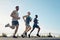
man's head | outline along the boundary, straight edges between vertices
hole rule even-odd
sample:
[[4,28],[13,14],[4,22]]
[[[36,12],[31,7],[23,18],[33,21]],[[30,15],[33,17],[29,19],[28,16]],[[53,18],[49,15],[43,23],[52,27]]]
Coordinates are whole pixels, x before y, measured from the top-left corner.
[[28,12],[28,16],[29,15],[32,13]]
[[35,15],[36,18],[38,18],[38,15]]
[[17,6],[15,7],[17,11],[19,10],[19,6]]

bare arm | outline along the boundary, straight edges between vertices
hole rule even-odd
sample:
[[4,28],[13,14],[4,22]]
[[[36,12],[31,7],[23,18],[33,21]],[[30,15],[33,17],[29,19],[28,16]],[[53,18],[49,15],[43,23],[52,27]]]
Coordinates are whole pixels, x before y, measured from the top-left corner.
[[10,16],[14,18],[16,18],[14,11],[13,11]]
[[24,18],[23,19],[27,17],[27,15],[26,15],[22,17]]
[[17,19],[20,19],[20,17],[16,16],[15,11],[13,11],[10,16]]

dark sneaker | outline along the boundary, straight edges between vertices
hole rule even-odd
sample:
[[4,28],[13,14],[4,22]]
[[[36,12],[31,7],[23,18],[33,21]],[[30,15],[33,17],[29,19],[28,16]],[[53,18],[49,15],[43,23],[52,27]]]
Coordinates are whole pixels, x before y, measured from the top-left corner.
[[41,37],[39,36],[41,35],[37,34],[38,37]]
[[21,35],[22,38],[26,37],[22,35]]
[[25,33],[25,37],[27,37],[27,33]]
[[9,24],[8,24],[6,25],[5,26],[5,27],[9,27]]
[[27,37],[27,33],[26,32],[22,34],[21,37],[24,37],[22,38]]
[[13,36],[13,38],[17,38],[17,36]]
[[30,34],[28,36],[30,39]]

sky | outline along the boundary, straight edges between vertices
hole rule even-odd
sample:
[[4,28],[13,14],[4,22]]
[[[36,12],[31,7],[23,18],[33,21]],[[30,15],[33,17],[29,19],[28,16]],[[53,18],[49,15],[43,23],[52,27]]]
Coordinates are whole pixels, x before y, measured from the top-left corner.
[[[25,29],[25,24],[22,18],[24,15],[27,15],[27,12],[30,11],[31,12],[32,22],[30,24],[33,29],[33,20],[36,14],[38,15],[39,24],[38,25],[40,26],[41,30],[40,29],[40,34],[43,33],[49,33],[50,32],[56,34],[60,34],[59,30],[60,32],[60,0],[0,0],[0,34],[5,33],[9,35],[12,35],[13,34],[15,29],[12,29],[8,27],[9,28],[5,28],[5,26],[8,22],[11,26],[11,20],[12,22],[11,18],[12,19],[10,16],[11,13],[14,9],[15,11],[15,6],[17,6],[18,4],[19,8],[19,15],[21,18],[19,21],[19,28],[17,34],[21,35],[24,31]],[[32,33],[31,35],[35,35],[37,33],[37,29],[35,29]],[[28,34],[30,32],[29,30]]]

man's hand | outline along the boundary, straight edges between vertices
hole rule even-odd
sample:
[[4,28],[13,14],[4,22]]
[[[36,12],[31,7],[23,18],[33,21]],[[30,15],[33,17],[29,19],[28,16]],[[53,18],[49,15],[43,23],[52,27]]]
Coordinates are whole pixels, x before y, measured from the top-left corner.
[[19,19],[20,19],[20,17],[16,18]]

